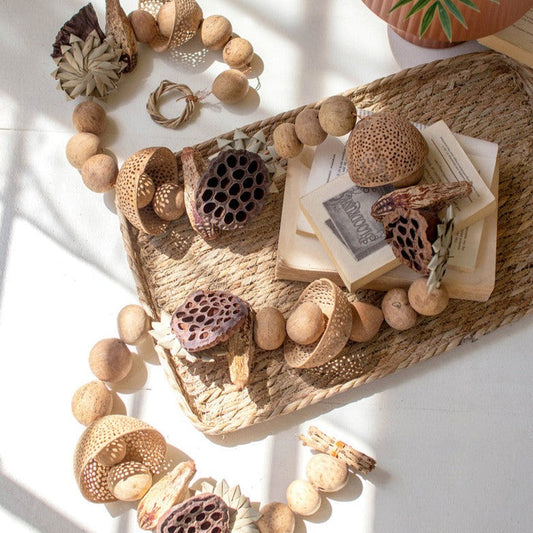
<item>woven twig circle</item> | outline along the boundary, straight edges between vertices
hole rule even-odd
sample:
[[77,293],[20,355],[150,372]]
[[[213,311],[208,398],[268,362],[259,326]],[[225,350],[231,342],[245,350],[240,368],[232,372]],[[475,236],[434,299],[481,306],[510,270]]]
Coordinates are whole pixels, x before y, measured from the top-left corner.
[[[168,128],[175,129],[185,122],[189,120],[195,109],[198,102],[207,96],[206,94],[199,96],[193,92],[187,85],[175,83],[168,80],[163,80],[155,91],[150,94],[146,108],[152,120],[161,125]],[[167,93],[174,90],[179,92],[183,95],[175,101],[185,99],[186,103],[185,108],[181,115],[175,118],[168,118],[161,114],[159,110],[159,103],[162,96]]]

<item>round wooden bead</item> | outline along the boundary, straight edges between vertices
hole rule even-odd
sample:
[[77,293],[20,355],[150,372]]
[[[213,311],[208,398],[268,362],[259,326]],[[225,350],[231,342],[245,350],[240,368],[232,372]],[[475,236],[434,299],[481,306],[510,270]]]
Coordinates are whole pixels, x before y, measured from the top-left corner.
[[96,154],[88,159],[83,165],[81,169],[81,174],[84,184],[92,191],[100,193],[106,192],[113,189],[118,175],[118,167],[114,158],[107,154]]
[[149,175],[144,172],[140,177],[138,182],[137,193],[137,207],[140,209],[144,208],[152,202],[155,192],[155,185],[153,181]]
[[148,330],[150,326],[150,322],[149,318],[141,306],[134,304],[130,304],[121,309],[117,317],[117,321],[119,336],[124,343],[133,345],[139,342],[139,341]]
[[313,486],[319,490],[325,492],[336,492],[340,490],[347,484],[348,478],[348,469],[346,463],[329,455],[323,453],[319,453],[311,458],[308,463],[306,469],[306,474],[308,479]]
[[69,162],[75,168],[80,169],[89,158],[101,152],[100,138],[95,134],[86,132],[82,132],[74,135],[68,142],[66,148],[66,155]]
[[252,45],[248,40],[238,37],[229,40],[223,50],[223,59],[225,63],[232,68],[239,69],[245,68],[249,66],[253,58],[254,52]]
[[147,11],[139,9],[132,12],[127,16],[133,29],[137,41],[144,43],[150,43],[155,37],[157,35],[158,29],[157,23],[155,17]]
[[130,351],[124,342],[119,339],[111,338],[101,340],[94,345],[90,352],[89,359],[89,365],[94,375],[100,380],[112,383],[117,382],[125,378],[131,369],[133,361]]
[[288,505],[293,512],[303,516],[310,516],[317,512],[321,504],[321,497],[316,488],[307,480],[294,480],[287,489],[286,496]]
[[297,115],[295,122],[295,129],[298,139],[305,145],[312,146],[316,146],[322,143],[326,139],[327,135],[320,124],[319,117],[319,113],[317,109],[310,108],[306,108]]
[[316,303],[309,301],[305,301],[298,306],[288,318],[286,328],[288,337],[297,344],[306,345],[311,344],[315,342],[320,338],[324,331],[326,326],[326,320],[321,309]]
[[295,125],[292,123],[281,123],[274,129],[273,136],[274,148],[279,157],[289,159],[298,156],[303,149],[303,145],[296,133]]
[[206,18],[202,23],[199,31],[200,33],[200,38],[204,47],[210,50],[218,50],[223,48],[230,39],[232,34],[232,26],[230,22],[226,17],[219,15],[213,15]]
[[285,320],[282,314],[278,309],[272,307],[268,307],[259,310],[256,314],[256,318],[254,324],[254,338],[258,347],[264,350],[274,350],[280,347],[284,342],[286,334],[286,329]]
[[212,86],[212,93],[222,102],[230,104],[237,103],[245,98],[249,90],[249,82],[245,75],[241,72],[235,69],[231,69],[221,72],[215,79]]
[[272,502],[267,504],[260,509],[261,517],[257,522],[260,533],[293,533],[295,528],[295,518],[294,514],[286,504],[279,502]]
[[111,413],[113,405],[113,395],[102,382],[97,379],[78,388],[73,396],[71,404],[72,412],[75,418],[83,425],[88,426],[96,420]]
[[177,219],[183,215],[185,211],[183,188],[175,183],[168,182],[162,184],[156,189],[153,200],[153,207],[156,214],[165,221],[172,221]]
[[106,125],[106,112],[98,103],[91,101],[84,101],[77,105],[73,112],[72,120],[75,128],[78,132],[84,132],[93,134],[99,136],[104,132]]
[[356,118],[355,114],[356,110],[355,105],[348,97],[337,95],[329,98],[323,102],[319,111],[319,122],[324,131],[333,136],[341,136],[350,132],[355,124]]

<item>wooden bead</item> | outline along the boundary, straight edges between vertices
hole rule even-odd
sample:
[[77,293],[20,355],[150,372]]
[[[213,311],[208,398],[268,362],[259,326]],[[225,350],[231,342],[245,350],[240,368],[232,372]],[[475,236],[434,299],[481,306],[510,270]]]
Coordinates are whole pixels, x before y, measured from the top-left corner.
[[167,182],[159,186],[156,190],[153,200],[153,207],[156,214],[165,221],[172,221],[178,219],[184,214],[185,210],[184,197],[183,188],[175,183]]
[[200,33],[200,38],[204,47],[210,50],[218,50],[223,48],[230,39],[232,35],[232,26],[230,22],[226,17],[219,15],[213,15],[206,18],[202,23],[199,31]]
[[117,438],[110,443],[105,446],[95,457],[95,461],[101,465],[109,467],[115,465],[119,463],[125,458],[127,451],[127,445],[125,441],[121,438]]
[[83,165],[81,169],[81,174],[84,184],[92,191],[100,193],[106,192],[113,189],[118,175],[118,167],[114,158],[107,154],[96,154],[88,159]]
[[140,209],[144,208],[152,202],[155,192],[155,185],[153,181],[149,175],[144,172],[140,177],[138,182],[137,193],[137,207]]
[[97,378],[103,381],[114,383],[119,381],[125,378],[131,369],[133,361],[130,350],[122,340],[114,338],[109,338],[100,341],[94,345],[90,352],[89,359],[89,363],[91,370]]
[[106,112],[98,103],[91,101],[84,101],[77,105],[73,113],[72,119],[75,129],[79,132],[91,133],[98,136],[102,135],[106,126]]
[[416,324],[417,316],[417,312],[413,309],[409,303],[407,291],[402,288],[394,288],[387,292],[383,299],[381,308],[383,312],[384,318],[388,325],[394,329],[402,331],[409,329]]
[[409,303],[414,310],[420,314],[426,316],[435,316],[443,312],[449,302],[449,296],[446,287],[443,285],[429,292],[427,284],[427,278],[418,278],[409,286],[408,295]]
[[244,74],[237,70],[231,69],[221,72],[215,79],[212,86],[212,93],[222,102],[230,104],[237,103],[245,98],[249,90],[249,84],[248,80]]
[[142,498],[152,485],[152,476],[148,467],[141,463],[132,461],[118,464],[112,467],[109,471],[107,480],[107,484],[110,491],[116,498],[122,501],[136,501]]
[[254,51],[251,44],[248,40],[238,37],[236,37],[228,41],[223,50],[223,59],[225,63],[232,68],[237,69],[245,68],[249,66],[254,56]]
[[355,301],[357,302],[352,303],[352,327],[349,339],[356,342],[367,342],[376,336],[384,319],[382,310],[378,307],[364,302]]
[[295,528],[295,518],[294,514],[286,504],[279,502],[272,502],[260,508],[261,517],[257,522],[260,533],[293,533]]
[[324,131],[333,136],[341,136],[350,132],[355,124],[356,118],[355,114],[356,110],[355,105],[348,97],[337,95],[329,98],[323,102],[319,111],[319,122]]
[[158,30],[157,22],[153,15],[147,11],[139,9],[132,12],[127,16],[133,29],[137,41],[144,43],[149,43],[156,37]]
[[95,380],[78,388],[73,396],[71,404],[72,412],[77,421],[86,426],[88,426],[98,419],[111,413],[113,405],[113,395],[101,381]]
[[273,135],[274,148],[279,157],[286,159],[290,159],[299,155],[303,149],[303,145],[296,133],[295,125],[292,123],[282,123],[275,128]]
[[138,343],[143,336],[148,330],[150,326],[150,322],[149,318],[141,306],[134,304],[130,304],[121,309],[117,317],[117,321],[119,336],[124,343],[132,345]]
[[346,463],[329,455],[323,453],[319,453],[310,459],[306,467],[306,474],[308,479],[313,486],[319,490],[325,492],[336,492],[342,489],[348,483],[348,469]]
[[268,307],[259,310],[256,314],[256,318],[254,324],[254,339],[258,347],[264,350],[274,350],[280,347],[284,342],[286,334],[286,327],[285,320],[282,314],[278,309],[272,307]]
[[321,504],[321,497],[316,488],[307,480],[295,480],[288,486],[286,493],[287,502],[289,507],[293,512],[303,516],[310,516],[317,512]]
[[170,1],[164,3],[161,7],[157,15],[157,22],[159,29],[159,31],[164,37],[169,38],[172,34],[174,30],[175,20],[176,15],[174,1]]
[[297,115],[295,122],[295,129],[298,139],[305,145],[312,146],[316,146],[322,143],[326,139],[327,135],[320,124],[319,119],[319,113],[317,109],[310,108],[306,108]]
[[86,132],[82,132],[74,135],[68,142],[66,148],[66,155],[69,162],[75,168],[80,169],[89,158],[101,152],[100,138],[95,134]]
[[309,301],[305,301],[296,308],[288,318],[286,328],[287,334],[291,340],[298,344],[305,345],[311,344],[315,342],[320,338],[324,331],[326,326],[326,319],[321,309],[316,303]]

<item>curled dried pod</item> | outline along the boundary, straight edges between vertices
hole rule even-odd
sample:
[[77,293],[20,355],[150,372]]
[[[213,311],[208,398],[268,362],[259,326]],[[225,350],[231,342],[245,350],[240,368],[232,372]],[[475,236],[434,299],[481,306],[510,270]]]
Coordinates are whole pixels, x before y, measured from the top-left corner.
[[155,193],[155,185],[152,179],[147,173],[143,173],[139,178],[137,189],[137,207],[141,209],[147,206],[151,203]]
[[384,319],[382,310],[380,308],[368,303],[357,301],[352,303],[352,327],[350,335],[350,340],[357,342],[367,342],[376,336]]
[[134,32],[130,22],[120,4],[120,0],[106,0],[106,34],[113,37],[114,42],[121,50],[121,60],[125,66],[122,72],[131,72],[136,67],[137,61],[137,44]]
[[168,182],[162,184],[156,188],[153,199],[153,208],[156,214],[162,219],[168,221],[172,221],[181,217],[185,212],[184,196],[183,189],[176,183]]
[[315,303],[311,301],[304,301],[292,312],[287,321],[286,328],[287,334],[291,340],[298,344],[305,345],[313,344],[321,337],[326,327],[327,320],[320,307]]
[[217,345],[229,339],[242,326],[250,311],[248,304],[238,297],[226,291],[211,291],[197,290],[187,296],[184,302],[177,308],[172,317],[171,328],[185,350],[192,352],[204,350]]
[[111,413],[113,405],[113,396],[105,384],[98,380],[94,380],[78,388],[74,394],[71,403],[72,412],[75,418],[83,425],[88,426],[96,420]]
[[102,135],[106,126],[106,112],[99,104],[93,101],[83,101],[74,108],[72,119],[75,129],[79,132],[91,133],[98,136]]
[[244,74],[235,68],[221,72],[215,79],[212,85],[212,93],[222,102],[230,104],[238,103],[244,99],[248,93],[249,89],[249,84],[248,80]]
[[268,169],[259,155],[245,150],[224,150],[213,159],[202,176],[196,191],[196,208],[200,216],[206,221],[223,230],[231,230],[240,228],[260,213],[266,201],[270,182]]
[[232,68],[239,69],[245,68],[249,66],[254,56],[254,51],[251,44],[248,40],[238,37],[230,39],[224,47],[223,52],[223,59],[225,63]]
[[148,467],[141,463],[134,461],[127,461],[129,462],[120,463],[112,467],[109,471],[107,480],[107,484],[110,491],[118,500],[125,501],[136,501],[142,498],[152,485],[152,476]]
[[137,41],[144,43],[149,43],[156,37],[158,30],[157,22],[154,16],[146,10],[138,9],[131,12],[128,17]]
[[90,133],[82,132],[74,135],[68,142],[66,148],[66,155],[69,162],[75,168],[80,169],[89,158],[101,152],[102,150],[99,136]]
[[211,15],[202,21],[199,32],[200,34],[200,38],[204,47],[210,50],[218,50],[223,48],[230,39],[232,35],[232,26],[230,21],[226,17],[219,15]]
[[101,340],[94,345],[90,352],[89,359],[89,364],[92,371],[97,378],[103,381],[113,383],[117,382],[125,378],[131,369],[133,361],[130,350],[122,340],[113,338]]
[[310,146],[316,146],[322,143],[326,139],[327,135],[320,124],[319,117],[319,113],[317,109],[307,107],[298,114],[295,120],[295,131],[298,138],[302,144]]
[[449,296],[446,287],[443,285],[430,291],[427,282],[427,278],[419,278],[412,282],[408,290],[408,296],[409,302],[412,308],[421,315],[426,316],[436,316],[445,310],[449,302]]
[[271,502],[260,508],[261,517],[257,522],[260,533],[293,533],[295,528],[295,518],[294,514],[286,504],[279,502]]
[[287,502],[289,507],[293,512],[302,516],[310,516],[317,512],[321,505],[321,496],[315,487],[308,480],[294,480],[288,487],[286,493]]
[[375,187],[390,184],[396,187],[404,187],[418,183],[423,175],[425,162],[428,152],[428,146],[423,136],[412,124],[400,115],[390,112],[379,112],[364,118],[357,123],[352,130],[346,145],[346,156],[348,173],[352,181],[362,187]]
[[282,158],[289,159],[298,156],[303,149],[303,145],[296,132],[296,126],[292,123],[282,123],[276,127],[273,133],[273,142],[276,153]]
[[102,193],[112,190],[116,182],[118,171],[118,167],[114,158],[107,154],[96,154],[85,161],[81,168],[81,174],[83,182],[88,188],[94,192]]
[[394,329],[401,331],[408,330],[416,324],[417,317],[417,313],[411,306],[409,302],[407,291],[402,288],[395,288],[388,291],[385,295],[382,301],[382,309],[384,318],[388,325]]
[[339,95],[335,95],[325,100],[322,104],[319,111],[319,121],[322,128],[325,132],[333,136],[341,136],[346,134],[351,131],[354,126],[356,119],[356,109],[351,99],[345,96]]
[[99,451],[95,457],[95,461],[100,465],[110,467],[120,463],[125,458],[127,451],[127,445],[125,440],[121,438],[117,438],[106,445],[103,449]]
[[135,304],[131,304],[122,308],[118,314],[117,321],[119,336],[124,343],[132,345],[137,344],[150,327],[150,319],[142,307]]
[[278,348],[283,344],[286,334],[286,325],[285,320],[281,312],[277,309],[273,307],[267,307],[257,311],[256,316],[254,332],[254,338],[258,347],[264,350],[274,350]]
[[320,453],[313,456],[309,461],[306,467],[306,475],[311,484],[319,490],[325,492],[336,492],[342,489],[348,483],[348,469],[346,463],[328,454]]

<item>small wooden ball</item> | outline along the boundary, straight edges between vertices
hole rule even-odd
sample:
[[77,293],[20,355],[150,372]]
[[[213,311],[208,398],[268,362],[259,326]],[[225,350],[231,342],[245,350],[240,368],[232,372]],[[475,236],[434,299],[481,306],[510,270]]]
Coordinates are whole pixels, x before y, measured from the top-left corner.
[[381,307],[383,312],[384,318],[388,325],[394,329],[402,331],[410,329],[412,327],[416,324],[417,316],[417,312],[413,309],[409,303],[407,291],[402,288],[396,288],[389,290],[383,298]]
[[286,504],[279,502],[272,502],[267,504],[260,509],[261,517],[257,522],[260,533],[293,533],[295,528],[295,518],[294,514]]
[[321,504],[321,496],[315,487],[308,480],[295,480],[288,486],[286,493],[286,497],[289,508],[294,512],[302,516],[310,516],[317,512]]
[[88,188],[94,192],[102,193],[113,189],[118,175],[118,167],[114,158],[107,154],[97,154],[86,160],[81,169],[81,175],[84,183]]
[[267,350],[274,350],[280,347],[284,342],[286,334],[286,327],[285,320],[282,314],[278,309],[272,307],[268,307],[259,310],[256,314],[256,318],[254,324],[254,336],[255,342],[260,349]]
[[153,181],[149,175],[144,172],[140,177],[138,182],[137,193],[137,207],[140,209],[144,208],[152,202],[155,192],[155,185]]
[[324,131],[333,136],[341,136],[350,132],[355,124],[356,118],[355,114],[356,110],[355,105],[348,97],[337,95],[329,98],[323,102],[319,111],[319,122]]
[[149,318],[144,310],[141,306],[135,304],[131,304],[122,308],[118,314],[117,321],[119,336],[124,343],[132,345],[137,344],[150,327],[150,322]]
[[306,108],[297,115],[295,122],[295,128],[298,139],[305,145],[312,146],[316,146],[322,143],[326,139],[327,135],[320,124],[319,119],[319,113],[317,109],[310,108]]
[[74,135],[68,142],[66,148],[66,156],[70,164],[79,170],[89,158],[101,152],[102,151],[101,147],[100,138],[95,134],[86,132],[82,132]]
[[74,394],[71,403],[72,412],[77,421],[86,426],[88,426],[98,419],[111,413],[113,405],[113,396],[105,384],[98,380],[94,380],[78,388]]
[[224,47],[223,52],[223,59],[225,63],[232,68],[237,69],[245,68],[249,66],[254,56],[254,51],[251,44],[248,40],[238,37],[230,39]]
[[157,15],[157,23],[159,28],[159,32],[165,37],[170,38],[174,30],[175,20],[176,15],[174,1],[170,1],[164,3],[161,7]]
[[449,302],[449,296],[446,287],[443,285],[429,292],[427,284],[427,278],[419,278],[410,285],[408,292],[408,297],[411,307],[420,314],[426,316],[435,316],[443,312]]
[[121,438],[117,438],[108,444],[101,450],[97,454],[95,457],[95,461],[101,465],[109,467],[115,465],[119,463],[125,458],[127,451],[127,445],[125,440]]
[[91,133],[98,136],[102,135],[106,126],[106,112],[98,103],[91,101],[83,101],[74,108],[72,119],[75,129],[79,132]]
[[319,453],[310,459],[306,467],[306,474],[308,479],[313,486],[319,490],[325,492],[336,492],[342,489],[348,483],[348,469],[346,463],[329,455],[323,453]]
[[281,123],[274,129],[273,136],[274,148],[279,157],[286,159],[294,158],[300,154],[303,149],[303,145],[297,135],[294,123]]
[[324,331],[326,326],[326,318],[322,312],[321,308],[316,303],[309,301],[305,301],[296,308],[288,318],[286,326],[287,335],[297,344],[306,345],[314,343],[320,338]]
[[115,338],[108,338],[97,342],[90,351],[89,359],[89,363],[91,370],[97,378],[103,381],[114,383],[119,381],[125,378],[131,369],[133,361],[131,353],[127,346],[122,340]]
[[137,41],[144,43],[149,43],[156,37],[158,30],[157,22],[154,16],[147,11],[139,9],[131,12],[128,16],[128,18],[133,29]]
[[204,47],[210,50],[217,50],[222,49],[231,38],[232,34],[232,26],[230,22],[226,17],[219,15],[213,15],[206,18],[202,23],[199,31],[200,33],[200,38]]
[[245,75],[241,72],[235,69],[232,69],[221,72],[215,79],[212,85],[212,93],[222,102],[230,104],[236,103],[244,99],[248,93],[249,89],[249,82]]
[[142,498],[150,488],[152,484],[152,475],[148,467],[141,463],[133,461],[129,461],[124,463],[120,463],[112,467],[109,471],[107,480],[107,484],[110,491],[116,498],[122,501],[136,501]]
[[172,221],[177,219],[183,215],[185,211],[184,197],[183,188],[176,183],[168,182],[160,185],[156,190],[153,199],[153,207],[156,214],[165,221]]
[[367,342],[376,336],[384,319],[382,310],[378,307],[364,302],[355,301],[357,302],[352,303],[352,327],[349,339],[356,342]]

